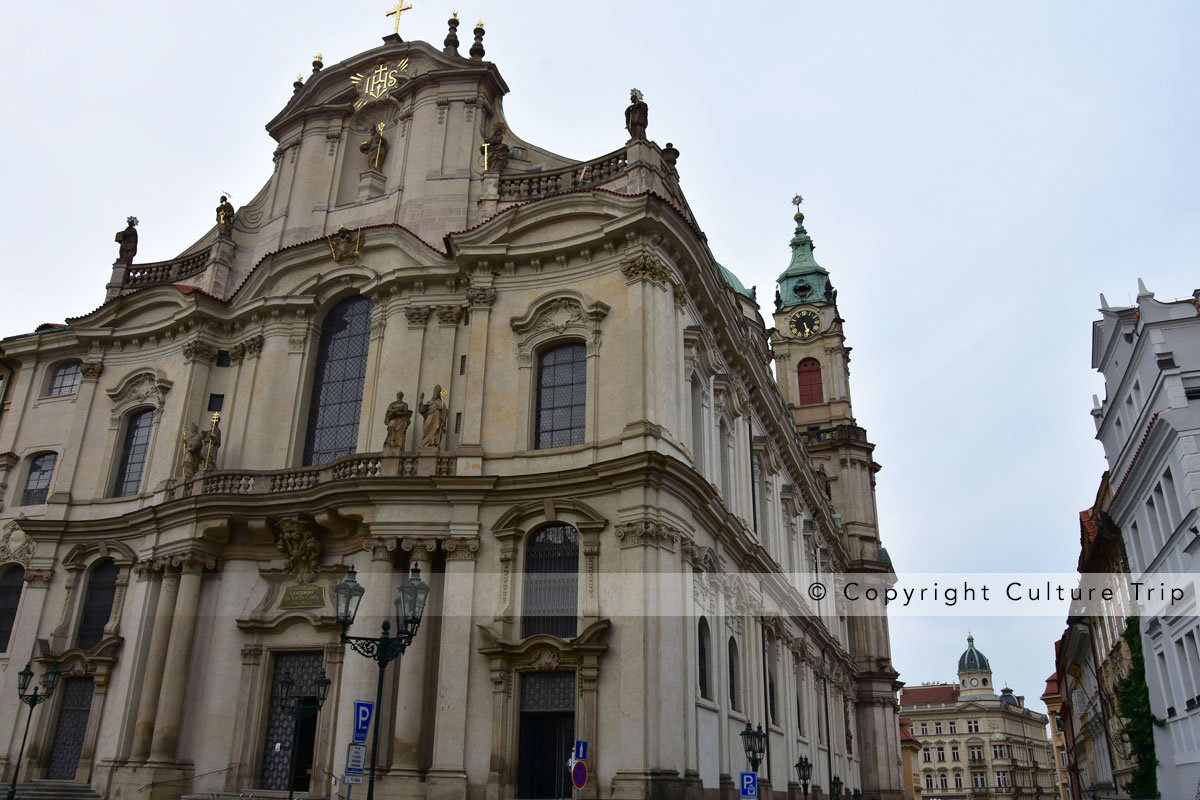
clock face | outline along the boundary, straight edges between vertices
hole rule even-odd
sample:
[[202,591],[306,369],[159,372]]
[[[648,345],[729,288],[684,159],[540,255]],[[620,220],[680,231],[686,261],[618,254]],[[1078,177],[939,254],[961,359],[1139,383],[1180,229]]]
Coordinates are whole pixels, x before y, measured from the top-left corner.
[[811,338],[821,331],[821,320],[816,312],[810,309],[799,310],[789,319],[789,326],[793,334],[803,339]]

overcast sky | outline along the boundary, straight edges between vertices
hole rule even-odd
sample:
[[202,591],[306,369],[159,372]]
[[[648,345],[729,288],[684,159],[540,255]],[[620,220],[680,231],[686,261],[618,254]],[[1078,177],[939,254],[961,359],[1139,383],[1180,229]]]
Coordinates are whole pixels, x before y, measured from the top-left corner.
[[[487,53],[512,89],[503,106],[514,134],[561,154],[585,160],[621,146],[629,87],[641,88],[649,105],[649,137],[678,147],[681,183],[717,258],[758,291],[768,315],[776,276],[788,265],[793,194],[801,193],[818,260],[832,274],[853,355],[852,385],[855,414],[877,444],[880,531],[899,571],[1073,570],[1078,551],[1078,511],[1091,504],[1104,464],[1088,409],[1104,385],[1090,368],[1090,329],[1102,290],[1113,304],[1131,303],[1139,276],[1163,299],[1185,296],[1200,286],[1197,276],[1198,4],[1087,2],[553,2],[473,0],[474,5],[414,0],[400,35],[441,44],[450,10],[459,11],[464,54],[475,18],[485,20]],[[19,3],[8,10],[2,32],[8,111],[0,132],[5,178],[0,337],[87,312],[100,305],[126,215],[141,218],[139,262],[171,258],[209,229],[218,194],[246,203],[271,174],[273,142],[263,130],[319,50],[329,65],[378,44],[391,27],[385,1]],[[1060,609],[1043,618],[928,618],[893,622],[895,663],[908,683],[952,679],[969,625],[1001,681],[1036,699],[1053,668],[1052,643],[1064,627]]]

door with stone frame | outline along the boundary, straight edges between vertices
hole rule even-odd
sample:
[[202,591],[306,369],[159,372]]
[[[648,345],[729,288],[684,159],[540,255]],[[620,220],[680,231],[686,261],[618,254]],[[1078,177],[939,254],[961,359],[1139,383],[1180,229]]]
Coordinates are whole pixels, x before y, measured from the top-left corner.
[[572,750],[575,738],[575,701],[576,673],[572,671],[524,672],[520,677],[520,713],[519,718],[516,798],[520,800],[546,800],[570,797],[572,787],[566,764]]
[[94,679],[90,677],[70,677],[63,680],[62,693],[46,777],[52,780],[74,780],[79,763],[88,726],[94,690]]
[[299,652],[279,652],[275,654],[268,716],[259,784],[260,789],[287,791],[289,778],[292,749],[296,747],[295,782],[293,788],[297,791],[308,791],[312,785],[312,771],[320,711],[297,721],[286,709],[280,695],[280,680],[288,673],[293,681],[289,703],[312,706],[316,704],[316,682],[324,663],[322,651],[304,651]]

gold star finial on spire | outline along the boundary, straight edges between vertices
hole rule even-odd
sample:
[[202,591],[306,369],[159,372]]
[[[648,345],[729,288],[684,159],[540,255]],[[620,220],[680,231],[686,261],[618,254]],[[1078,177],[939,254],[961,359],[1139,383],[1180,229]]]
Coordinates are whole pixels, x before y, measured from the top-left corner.
[[799,210],[799,207],[803,201],[803,197],[798,194],[793,197],[791,203],[797,207],[797,210]]
[[404,0],[397,0],[397,6],[392,10],[387,12],[385,16],[395,16],[394,33],[398,35],[398,31],[401,15],[406,11],[412,8],[411,4],[405,4]]

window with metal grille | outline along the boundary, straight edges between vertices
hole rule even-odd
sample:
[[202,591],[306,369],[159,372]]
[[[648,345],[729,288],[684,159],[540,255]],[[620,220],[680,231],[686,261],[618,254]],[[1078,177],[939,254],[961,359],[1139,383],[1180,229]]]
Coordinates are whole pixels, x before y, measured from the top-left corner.
[[7,652],[9,641],[14,625],[22,589],[25,571],[23,565],[13,564],[4,569],[0,574],[0,652]]
[[26,506],[44,504],[47,498],[48,490],[56,463],[57,453],[44,453],[37,456],[31,461],[24,491],[22,495],[21,504]]
[[586,386],[586,346],[580,343],[566,343],[546,350],[540,354],[538,371],[536,449],[557,447],[584,443],[585,434]]
[[709,655],[711,646],[709,626],[706,619],[701,617],[698,627],[698,659],[699,689],[701,697],[705,699],[712,699],[709,670]]
[[823,402],[823,393],[820,362],[813,358],[805,358],[798,364],[799,405],[806,405],[819,404]]
[[92,568],[87,584],[76,645],[80,649],[89,650],[99,643],[111,615],[119,569],[111,559],[102,559]]
[[60,365],[54,369],[47,395],[50,396],[59,396],[75,394],[80,383],[81,373],[80,362],[76,361]]
[[324,321],[316,361],[316,369],[313,381],[304,451],[304,465],[321,465],[356,451],[370,334],[371,301],[360,295],[342,301],[331,309]]
[[118,466],[113,495],[119,497],[136,495],[139,491],[146,460],[153,420],[154,410],[144,409],[130,414],[126,421],[122,450]]
[[579,534],[572,526],[560,524],[548,524],[537,529],[527,536],[525,559],[522,636],[527,637],[543,633],[565,639],[575,637],[577,628],[577,598]]

